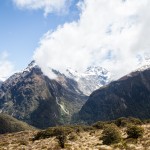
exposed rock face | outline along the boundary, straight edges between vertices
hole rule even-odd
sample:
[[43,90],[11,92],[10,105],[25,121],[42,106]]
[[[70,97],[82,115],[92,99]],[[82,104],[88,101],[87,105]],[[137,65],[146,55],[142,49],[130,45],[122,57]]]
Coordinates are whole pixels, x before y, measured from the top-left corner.
[[131,116],[146,119],[146,118],[150,118],[150,68],[144,68],[146,69],[141,69],[126,76],[125,76],[117,81],[113,82],[108,85],[97,90],[91,94],[88,100],[82,108],[80,112],[79,113],[80,118],[85,121],[90,123],[93,122],[100,120],[110,120],[115,119],[119,117],[126,117]]
[[[20,120],[22,120],[36,127],[41,128],[45,128],[50,126],[54,126],[60,124],[68,123],[73,113],[76,113],[80,109],[87,99],[87,97],[78,90],[76,82],[62,75],[60,76],[58,81],[49,79],[48,77],[43,74],[41,70],[37,65],[33,65],[33,61],[23,72],[17,73],[12,76],[2,84],[0,91],[0,111],[8,114]],[[63,79],[63,85],[61,83]]]

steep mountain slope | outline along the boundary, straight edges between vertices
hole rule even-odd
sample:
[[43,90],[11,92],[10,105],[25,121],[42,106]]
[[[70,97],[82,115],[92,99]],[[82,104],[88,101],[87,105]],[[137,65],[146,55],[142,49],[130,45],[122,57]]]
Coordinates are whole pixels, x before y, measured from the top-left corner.
[[[54,126],[60,124],[68,123],[73,113],[78,112],[87,99],[88,98],[77,89],[77,84],[74,80],[67,78],[63,75],[59,76],[59,80],[58,81],[50,79],[42,73],[41,69],[33,62],[22,72],[17,73],[12,76],[2,84],[0,91],[0,111],[8,114],[20,120],[22,120],[36,127],[41,128],[45,128],[50,126]],[[55,71],[58,75],[60,73]],[[61,83],[63,80],[63,86]]]
[[4,114],[0,114],[0,134],[9,133],[22,131],[27,130],[31,130],[34,128],[32,127],[27,124],[12,117],[8,115]]
[[99,67],[89,67],[86,72],[82,73],[77,72],[70,69],[67,69],[65,74],[60,72],[53,69],[49,70],[55,74],[56,78],[52,80],[48,76],[44,75],[39,66],[38,67],[34,61],[32,61],[27,68],[20,72],[16,73],[5,81],[1,86],[0,91],[0,112],[6,113],[20,120],[22,120],[36,127],[40,128],[44,128],[61,124],[65,124],[69,123],[73,114],[78,112],[81,108],[88,98],[88,95],[93,91],[97,89],[103,85],[107,84],[110,78],[110,73],[104,69]]
[[3,82],[0,80],[0,88]]
[[119,117],[126,117],[131,116],[145,119],[146,118],[150,118],[150,68],[146,66],[130,74],[123,77],[117,81],[113,82],[108,85],[97,90],[91,94],[88,100],[82,108],[80,112],[79,113],[80,119],[90,123],[99,120],[110,120],[115,119]]

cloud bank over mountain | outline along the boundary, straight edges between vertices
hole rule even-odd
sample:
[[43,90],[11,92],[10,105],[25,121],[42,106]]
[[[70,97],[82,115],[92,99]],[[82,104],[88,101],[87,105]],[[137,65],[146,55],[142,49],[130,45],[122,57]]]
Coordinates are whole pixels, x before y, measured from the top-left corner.
[[149,11],[150,2],[147,0],[138,1],[136,0],[112,0],[114,1],[106,0],[86,0],[78,2],[78,6],[80,10],[80,16],[79,20],[59,26],[56,31],[49,31],[41,38],[38,49],[36,49],[33,57],[36,61],[42,68],[45,73],[49,74],[49,67],[57,69],[63,72],[68,66],[76,70],[85,70],[85,68],[91,65],[99,65],[104,67],[116,75],[115,78],[118,78],[127,73],[137,68],[139,60],[143,60],[144,55],[148,53],[149,49],[150,37],[149,39],[150,31],[148,28],[150,21],[150,9]]
[[5,51],[1,53],[0,54],[0,80],[4,81],[6,79],[14,72],[14,66],[12,62],[11,61],[10,62],[8,58],[9,54]]

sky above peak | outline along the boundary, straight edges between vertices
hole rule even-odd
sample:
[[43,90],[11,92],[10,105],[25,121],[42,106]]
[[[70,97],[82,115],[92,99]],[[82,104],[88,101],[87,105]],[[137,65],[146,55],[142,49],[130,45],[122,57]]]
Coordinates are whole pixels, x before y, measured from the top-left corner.
[[0,49],[0,79],[9,75],[18,70],[25,68],[32,59],[35,59],[39,66],[42,68],[43,72],[51,77],[51,73],[49,71],[49,67],[54,68],[63,72],[68,67],[82,71],[91,65],[104,67],[116,75],[117,78],[130,72],[137,68],[139,61],[144,59],[144,57],[149,55],[150,31],[149,27],[150,23],[150,0],[144,0],[140,1],[134,0],[112,0],[114,1],[106,0],[6,0],[4,1],[0,1],[0,42],[1,40]]
[[[40,40],[46,32],[50,30],[53,31],[60,25],[64,24],[66,22],[70,22],[78,19],[79,11],[76,6],[77,0],[70,1],[66,0],[67,1],[57,0],[42,0],[44,1],[38,0],[5,0],[0,2],[0,57],[0,63],[6,71],[0,68],[0,79],[6,78],[13,73],[22,69],[26,67],[30,62],[33,58],[34,51],[39,44]],[[7,60],[11,66],[9,70],[5,65]],[[4,53],[7,54],[4,61],[2,58]]]

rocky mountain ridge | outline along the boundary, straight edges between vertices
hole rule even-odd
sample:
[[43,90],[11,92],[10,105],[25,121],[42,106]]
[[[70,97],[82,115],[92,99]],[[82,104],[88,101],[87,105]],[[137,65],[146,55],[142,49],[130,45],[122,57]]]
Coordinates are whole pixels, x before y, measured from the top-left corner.
[[89,123],[94,122],[100,120],[112,120],[121,117],[126,117],[131,116],[139,118],[144,119],[150,118],[150,69],[147,65],[147,67],[143,67],[123,77],[118,80],[111,83],[93,92],[90,96],[88,100],[82,108],[79,113],[80,119],[85,121]]
[[70,79],[66,78],[65,77],[66,87],[62,85],[58,82],[54,80],[49,79],[48,77],[44,75],[40,68],[36,65],[33,66],[33,61],[26,69],[21,72],[15,74],[5,81],[2,85],[0,89],[0,112],[8,114],[18,119],[26,122],[36,127],[41,128],[63,124],[69,122],[70,118],[73,113],[78,111],[85,102],[88,97],[80,93],[76,91],[77,87],[77,83]]
[[[18,119],[26,122],[36,127],[41,128],[46,128],[46,127],[69,123],[73,114],[78,112],[86,101],[88,97],[80,87],[77,78],[81,81],[81,78],[84,81],[90,81],[90,78],[95,77],[92,82],[99,82],[99,86],[92,87],[94,91],[94,89],[102,86],[101,82],[103,82],[103,84],[108,83],[97,79],[101,77],[103,80],[107,79],[107,72],[104,70],[99,70],[100,74],[95,70],[99,68],[95,68],[92,72],[91,69],[88,70],[85,77],[91,77],[87,79],[83,79],[83,74],[79,76],[72,76],[68,74],[66,75],[55,70],[52,70],[58,78],[54,79],[50,79],[48,76],[44,75],[40,67],[33,61],[27,66],[27,68],[20,72],[16,73],[9,78],[1,84],[0,93],[0,112],[8,114]],[[86,88],[86,82],[82,87]],[[102,78],[102,73],[105,76]],[[92,84],[87,82],[88,85]],[[97,74],[97,78],[96,77]]]

